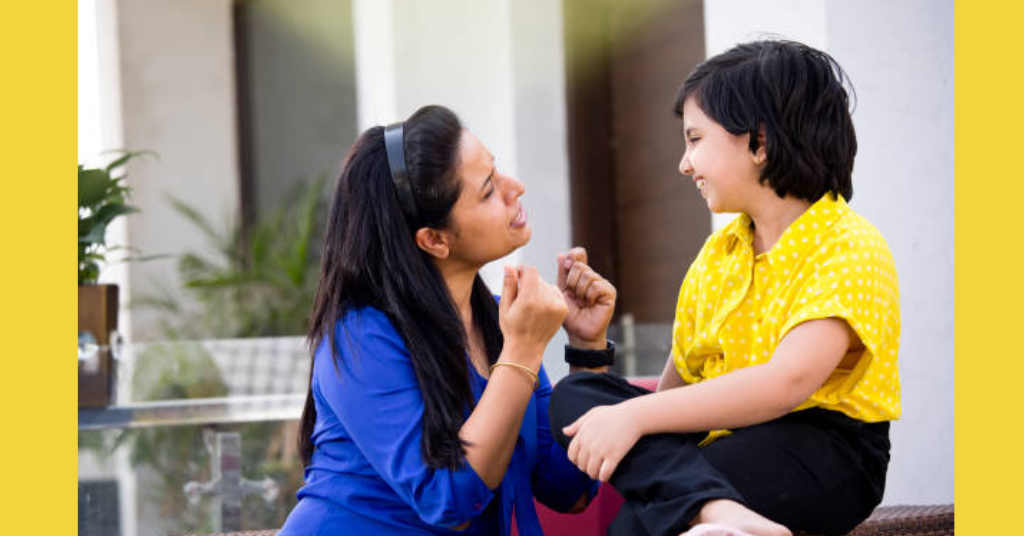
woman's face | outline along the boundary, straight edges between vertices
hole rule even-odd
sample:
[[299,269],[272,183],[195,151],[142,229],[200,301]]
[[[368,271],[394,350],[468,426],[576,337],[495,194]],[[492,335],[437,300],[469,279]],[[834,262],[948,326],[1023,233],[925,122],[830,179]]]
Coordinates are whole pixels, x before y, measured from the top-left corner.
[[749,134],[737,136],[730,133],[703,112],[691,96],[683,102],[683,125],[686,147],[679,166],[680,173],[691,177],[705,199],[711,211],[715,213],[730,212],[745,212],[756,196],[763,194],[765,186],[758,181],[763,163],[763,147],[757,156],[749,151]]
[[473,133],[464,128],[460,139],[457,178],[462,184],[460,196],[453,207],[448,231],[453,234],[449,249],[450,258],[478,266],[502,257],[529,241],[531,234],[525,211],[519,200],[525,189],[522,183],[510,176],[504,174],[496,167],[494,158]]

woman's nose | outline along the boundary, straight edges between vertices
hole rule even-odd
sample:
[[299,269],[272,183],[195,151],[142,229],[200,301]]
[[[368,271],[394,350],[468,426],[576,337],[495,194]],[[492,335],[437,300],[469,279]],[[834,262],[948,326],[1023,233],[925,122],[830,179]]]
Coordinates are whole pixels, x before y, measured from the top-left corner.
[[514,202],[517,198],[525,193],[525,184],[510,176],[505,176],[506,187],[505,187],[507,202]]

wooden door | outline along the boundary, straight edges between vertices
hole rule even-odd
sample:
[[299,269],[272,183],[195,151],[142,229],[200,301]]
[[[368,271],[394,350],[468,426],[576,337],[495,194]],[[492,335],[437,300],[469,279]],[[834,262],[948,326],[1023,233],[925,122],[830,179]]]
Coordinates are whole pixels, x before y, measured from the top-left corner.
[[564,11],[573,241],[588,248],[593,266],[612,281],[618,289],[617,319],[633,326],[631,335],[618,330],[618,337],[635,340],[636,368],[621,371],[640,374],[660,373],[668,350],[668,340],[680,283],[711,229],[709,211],[692,182],[677,171],[683,148],[680,123],[671,110],[678,86],[704,56],[703,8],[701,0],[563,0]]

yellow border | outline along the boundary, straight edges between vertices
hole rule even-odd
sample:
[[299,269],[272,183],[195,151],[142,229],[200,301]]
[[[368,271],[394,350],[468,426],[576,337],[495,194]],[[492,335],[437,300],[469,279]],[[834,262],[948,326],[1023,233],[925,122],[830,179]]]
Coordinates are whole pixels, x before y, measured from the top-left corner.
[[1024,157],[1024,99],[1021,51],[1024,8],[1017,2],[967,2],[962,0],[955,5],[955,92],[956,314],[955,346],[956,394],[956,484],[957,526],[960,535],[1020,533],[1020,487],[1024,479],[1024,447],[1020,441],[1021,403],[1024,353],[1016,336],[1024,332],[1024,296],[1021,228],[1023,211],[1021,205],[1024,183],[1020,160]]
[[[74,193],[70,180],[71,154],[75,154],[74,113],[76,23],[77,11],[74,2],[4,2],[0,12],[0,49],[5,67],[0,92],[0,154],[4,154],[0,220],[4,251],[0,277],[4,368],[0,402],[5,417],[3,438],[5,530],[15,533],[73,534],[76,521],[75,369],[60,355],[71,352],[70,332],[75,319],[71,248],[57,247],[75,233],[70,216]],[[959,2],[955,5],[956,43],[956,420],[956,484],[957,524],[960,535],[1010,533],[1018,530],[1019,486],[1024,480],[1021,443],[1017,436],[1024,354],[1013,335],[1024,330],[1020,234],[1024,180],[1019,163],[1024,155],[1024,83],[1021,38],[1024,9],[1019,3]]]
[[2,2],[0,9],[0,119],[0,150],[3,172],[0,181],[0,230],[2,255],[0,285],[0,355],[3,361],[0,407],[4,413],[2,449],[3,472],[2,497],[4,531],[15,534],[74,534],[76,523],[76,399],[77,373],[72,361],[72,332],[77,318],[74,267],[76,261],[70,240],[76,233],[72,216],[76,190],[70,174],[75,153],[77,12],[75,2],[56,2]]

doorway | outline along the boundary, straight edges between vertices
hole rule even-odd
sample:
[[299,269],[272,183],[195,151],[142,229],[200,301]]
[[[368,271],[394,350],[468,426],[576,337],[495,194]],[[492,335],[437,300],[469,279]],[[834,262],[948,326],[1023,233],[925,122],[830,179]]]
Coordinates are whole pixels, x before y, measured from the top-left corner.
[[616,285],[619,294],[613,336],[620,346],[618,372],[630,375],[655,375],[661,372],[670,348],[670,336],[679,285],[711,230],[711,219],[706,206],[693,184],[677,172],[683,148],[680,123],[671,110],[676,91],[686,76],[704,57],[703,1],[634,0],[629,2],[610,0],[564,0],[563,11],[573,243],[587,248],[592,266]]

